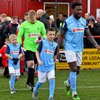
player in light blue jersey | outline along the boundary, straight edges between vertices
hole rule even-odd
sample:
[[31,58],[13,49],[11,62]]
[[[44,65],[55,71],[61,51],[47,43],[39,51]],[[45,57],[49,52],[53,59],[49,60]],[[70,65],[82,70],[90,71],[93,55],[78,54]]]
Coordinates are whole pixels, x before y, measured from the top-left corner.
[[15,92],[15,88],[14,85],[17,80],[19,79],[20,71],[20,60],[19,60],[22,56],[21,48],[20,44],[17,44],[17,38],[15,34],[11,34],[9,37],[10,42],[11,42],[7,47],[6,51],[6,55],[8,58],[8,65],[9,71],[11,75],[10,81],[9,82],[11,93],[12,94],[16,93]]
[[62,28],[60,34],[58,38],[58,57],[57,55],[58,59],[60,56],[59,52],[60,44],[61,44],[63,39],[65,39],[64,50],[65,50],[65,54],[67,62],[69,65],[70,69],[70,73],[69,77],[67,81],[64,81],[64,83],[66,86],[66,95],[69,95],[70,86],[71,86],[72,92],[72,96],[73,100],[80,100],[80,99],[77,94],[76,89],[76,85],[77,75],[79,74],[80,68],[82,62],[82,58],[83,44],[83,37],[85,32],[87,36],[87,38],[99,51],[100,47],[91,35],[87,26],[86,20],[85,19],[81,17],[82,11],[82,4],[78,2],[73,2],[72,5],[73,12],[72,16],[71,16],[63,22]]
[[55,30],[53,28],[49,28],[47,34],[47,39],[43,40],[40,44],[36,53],[36,55],[38,63],[38,82],[36,83],[36,87],[35,87],[33,92],[33,96],[32,96],[34,100],[37,100],[37,95],[39,91],[40,86],[45,82],[46,82],[46,76],[48,79],[50,84],[49,89],[50,93],[49,91],[49,99],[47,100],[54,100],[53,95],[54,95],[55,83],[55,64],[57,52],[57,43],[53,41],[55,36]]

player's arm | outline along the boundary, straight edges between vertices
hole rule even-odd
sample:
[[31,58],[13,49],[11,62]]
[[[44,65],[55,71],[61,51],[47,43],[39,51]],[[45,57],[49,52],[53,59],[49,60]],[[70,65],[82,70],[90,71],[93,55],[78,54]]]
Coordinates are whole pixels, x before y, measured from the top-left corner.
[[10,53],[10,49],[8,45],[6,51],[5,56],[11,59],[12,59],[14,58],[9,55]]
[[36,55],[37,60],[39,65],[40,65],[41,67],[42,63],[40,59],[39,54],[41,52],[42,48],[43,42],[41,41],[37,50]]
[[18,43],[21,44],[22,44],[22,36],[23,36],[25,31],[24,26],[24,24],[22,23],[19,30],[17,38]]
[[67,24],[68,23],[64,22],[61,29],[60,33],[58,37],[57,44],[58,42],[58,52],[57,56],[59,60],[60,56],[59,52],[60,46],[62,42],[62,40],[63,40],[65,36],[65,32],[67,31]]
[[24,55],[22,55],[21,44],[20,47],[18,59],[19,59]]
[[56,63],[57,56],[58,46],[57,46],[54,53],[54,60]]
[[95,40],[91,34],[88,28],[85,29],[86,36],[90,43],[92,43],[99,51],[100,49],[100,47]]
[[46,34],[46,30],[44,24],[42,22],[41,33],[42,36],[45,40],[47,38]]

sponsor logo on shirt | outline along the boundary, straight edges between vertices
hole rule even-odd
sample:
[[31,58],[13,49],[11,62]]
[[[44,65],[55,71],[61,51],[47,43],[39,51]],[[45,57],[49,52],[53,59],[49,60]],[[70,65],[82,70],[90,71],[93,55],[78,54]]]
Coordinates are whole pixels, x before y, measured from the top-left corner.
[[84,28],[74,28],[73,27],[72,32],[84,32]]
[[37,33],[30,33],[29,32],[28,37],[38,37],[40,35]]
[[11,51],[11,54],[19,54],[19,51]]
[[45,49],[44,53],[45,52],[46,53],[53,54],[55,52]]

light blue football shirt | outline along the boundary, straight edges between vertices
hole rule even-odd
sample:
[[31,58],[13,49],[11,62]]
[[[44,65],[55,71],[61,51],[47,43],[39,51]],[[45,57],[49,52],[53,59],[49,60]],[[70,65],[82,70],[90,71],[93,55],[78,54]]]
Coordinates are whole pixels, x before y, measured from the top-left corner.
[[66,31],[65,32],[65,39],[64,43],[65,41],[64,45],[64,49],[67,50],[71,50],[75,52],[82,52],[83,50],[83,46],[84,32],[87,27],[88,29],[87,24],[87,23],[85,19],[81,17],[77,20],[78,19],[75,19],[73,15],[71,16],[67,19],[65,20],[62,26],[62,30]]
[[[6,52],[7,55],[8,53],[11,57],[15,58],[18,58],[19,54],[22,53],[20,44],[13,45],[11,42],[7,47]],[[16,69],[20,68],[20,60],[18,60],[17,64],[14,64],[14,61],[12,59],[8,58],[8,67],[14,67]]]
[[41,65],[43,66],[38,65],[38,70],[42,72],[47,72],[55,69],[55,67],[54,56],[57,55],[57,43],[53,41],[52,45],[48,40],[49,39],[44,39],[46,40],[43,40],[40,44],[38,48],[40,60],[41,60],[43,64]]

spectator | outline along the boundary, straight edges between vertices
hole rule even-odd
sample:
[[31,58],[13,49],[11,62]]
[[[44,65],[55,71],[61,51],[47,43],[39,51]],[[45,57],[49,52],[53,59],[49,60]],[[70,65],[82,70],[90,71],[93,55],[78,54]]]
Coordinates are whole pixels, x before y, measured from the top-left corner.
[[18,17],[17,16],[13,16],[12,19],[11,23],[8,24],[10,25],[7,25],[3,31],[4,36],[5,38],[10,37],[8,36],[12,34],[16,34],[16,33],[19,27],[18,24]]
[[10,23],[11,19],[10,17],[7,17],[1,20],[3,21],[0,23],[0,49],[4,44],[4,40],[5,40],[4,36],[3,31],[8,24]]
[[[100,14],[97,18],[97,23],[94,24],[94,35],[96,36],[100,36]],[[100,38],[96,38],[97,43],[100,45]]]
[[58,18],[56,21],[56,25],[58,30],[61,30],[62,22],[63,24],[64,18],[63,13],[59,13]]
[[1,48],[0,53],[2,56],[2,63],[5,69],[4,68],[4,72],[3,75],[7,78],[9,78],[9,74],[8,65],[8,59],[5,55],[6,50],[7,46],[9,43],[9,38],[6,38],[4,43],[6,44]]
[[2,22],[3,19],[6,18],[6,14],[4,13],[0,15],[0,21]]
[[49,20],[50,18],[46,12],[44,10],[40,9],[38,10],[37,11],[37,16],[38,20],[42,22],[44,25],[46,30],[48,30],[48,29],[50,26]]
[[[95,33],[94,30],[95,18],[94,16],[90,16],[88,20],[88,27],[90,31],[90,32],[94,37]],[[84,40],[84,47],[87,48],[93,48],[94,46],[89,42],[88,41],[86,37]],[[85,35],[86,35],[86,34],[85,33]]]
[[28,19],[28,13],[27,11],[24,15],[24,19],[23,17],[22,22],[29,20]]
[[85,16],[85,18],[88,23],[88,20],[90,16],[90,14],[89,13],[85,13],[84,18]]
[[[0,50],[1,48],[4,44],[4,40],[5,40],[3,32],[4,28],[10,23],[11,19],[12,18],[8,17],[5,18],[5,15],[4,13],[2,16],[3,17],[4,17],[3,19],[2,17],[2,23],[1,21],[0,24]],[[0,66],[4,66],[2,64],[2,58],[0,56]]]
[[95,35],[94,30],[95,18],[94,16],[90,16],[88,20],[88,26],[91,34],[94,35]]

